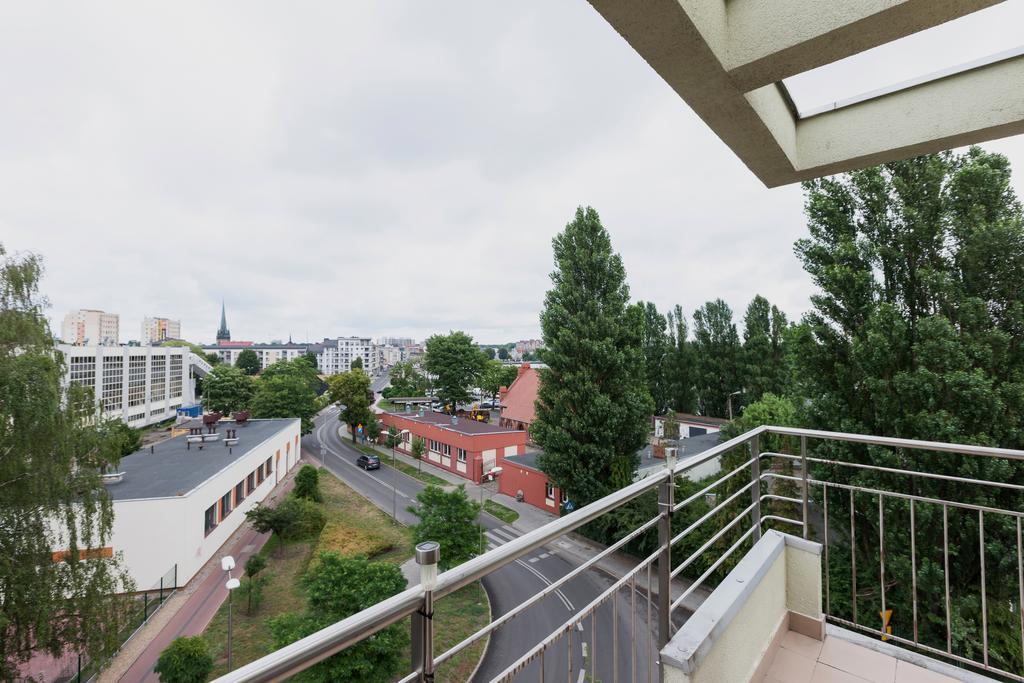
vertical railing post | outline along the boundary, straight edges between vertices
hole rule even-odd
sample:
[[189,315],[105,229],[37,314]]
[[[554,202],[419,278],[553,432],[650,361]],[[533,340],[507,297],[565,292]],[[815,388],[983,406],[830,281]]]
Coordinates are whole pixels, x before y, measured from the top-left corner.
[[670,639],[671,571],[671,523],[674,501],[674,475],[670,472],[668,480],[659,484],[659,511],[658,536],[660,552],[657,562],[658,572],[658,646],[659,652],[665,647]]
[[753,532],[753,541],[756,543],[761,537],[761,494],[760,481],[761,477],[760,468],[760,435],[756,435],[750,439],[750,448],[752,459],[751,465],[752,475],[751,495],[753,507],[751,513]]
[[807,450],[807,440],[806,436],[800,436],[800,443],[801,466],[802,484],[802,505],[803,539],[809,539],[809,498]]
[[414,557],[420,568],[420,578],[424,593],[421,608],[412,615],[412,645],[411,652],[413,669],[420,672],[420,680],[429,683],[434,680],[433,634],[433,590],[436,585],[440,555],[440,544],[433,541],[427,541],[417,544]]

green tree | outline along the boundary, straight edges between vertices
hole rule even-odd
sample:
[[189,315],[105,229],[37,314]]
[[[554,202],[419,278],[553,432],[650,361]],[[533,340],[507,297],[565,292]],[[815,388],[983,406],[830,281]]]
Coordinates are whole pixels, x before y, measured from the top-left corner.
[[462,484],[448,493],[436,486],[426,486],[417,496],[418,506],[408,506],[408,511],[419,518],[419,523],[411,526],[415,542],[434,541],[440,543],[442,549],[439,569],[444,571],[465,562],[479,553],[482,528],[476,521],[481,508],[479,504],[470,500]]
[[273,507],[259,503],[245,513],[246,519],[258,533],[270,533],[281,542],[295,522],[295,515],[299,512],[295,507],[284,505],[287,500]]
[[646,383],[654,404],[654,413],[660,415],[668,411],[671,404],[670,340],[668,335],[666,317],[659,313],[653,302],[638,302],[643,322],[641,343],[644,355]]
[[787,361],[784,344],[787,323],[785,315],[776,307],[769,304],[768,300],[758,294],[748,306],[744,321],[743,346],[742,354],[743,362],[742,372],[746,389],[744,397],[745,402],[756,401],[766,393],[783,394],[787,388]]
[[349,426],[352,442],[356,442],[357,430],[357,425],[366,425],[373,417],[369,395],[371,384],[370,378],[361,370],[357,369],[349,372],[337,374],[328,378],[329,391],[332,402],[344,406],[339,415],[339,419]]
[[313,417],[318,413],[316,388],[320,384],[315,372],[302,358],[289,361],[279,361],[269,366],[256,381],[256,388],[251,403],[253,418],[301,418],[303,434],[311,433],[313,426]]
[[[813,309],[789,338],[798,393],[808,398],[802,408],[805,424],[824,429],[940,441],[1022,448],[1024,444],[1024,232],[1021,206],[1013,191],[1007,158],[972,147],[968,152],[924,156],[805,184],[809,237],[798,241],[795,251],[820,291],[812,297]],[[949,548],[956,551],[951,581],[953,651],[981,654],[979,520],[977,514],[949,513]],[[986,458],[862,447],[815,447],[835,459],[878,464],[938,474],[1024,484],[1024,469]],[[972,487],[923,478],[897,480],[883,473],[845,467],[829,472],[831,481],[900,491],[1008,510],[1022,510],[1021,494],[1011,489]],[[1018,599],[1014,581],[988,582],[989,662],[1008,670],[1020,670],[1020,639],[1007,624],[1020,617],[1008,606]],[[916,505],[918,592],[922,596],[943,594],[943,555],[929,550],[943,547],[942,506]],[[910,557],[906,534],[900,535],[891,522],[908,514],[901,500],[886,504],[885,536],[886,570],[904,581],[886,600],[898,615],[910,614]],[[986,560],[989,576],[1016,575],[1016,538],[1004,515],[985,515]],[[878,570],[879,517],[876,504],[874,515],[862,508],[857,515],[858,580],[870,586],[868,572]],[[837,539],[833,554],[832,612],[850,618],[849,557]],[[921,642],[945,648],[945,619],[927,619],[921,626]],[[871,614],[880,604],[877,597],[863,597],[859,614]]]
[[486,347],[482,349],[488,360],[494,360],[496,355],[496,350],[492,347]]
[[422,471],[422,459],[424,455],[426,446],[424,439],[418,436],[412,438],[410,452],[411,456],[417,461],[417,465],[418,471]]
[[504,347],[499,347],[497,354],[499,360],[509,360],[509,352],[508,348]]
[[294,479],[295,483],[292,493],[297,497],[302,498],[316,502],[322,502],[322,496],[319,485],[319,472],[317,468],[307,464],[302,466],[296,474]]
[[[744,390],[741,368],[742,349],[736,327],[733,321],[731,308],[721,298],[706,303],[694,313],[694,340],[693,345],[698,403],[701,414],[727,418],[730,393]],[[733,409],[737,413],[738,402],[734,398]]]
[[631,482],[638,464],[637,450],[645,443],[653,407],[643,372],[642,321],[638,308],[629,306],[629,291],[621,258],[613,252],[610,240],[594,208],[578,209],[573,221],[552,241],[556,266],[551,276],[553,285],[546,295],[541,321],[547,367],[541,370],[536,419],[530,433],[543,451],[537,462],[551,481],[581,506]]
[[249,376],[253,376],[259,373],[261,369],[261,363],[255,351],[251,349],[244,349],[239,354],[234,365]]
[[485,392],[491,395],[492,399],[497,397],[501,387],[508,387],[515,381],[518,371],[515,366],[505,365],[499,361],[493,360],[488,360],[480,377],[479,384],[481,389]]
[[454,412],[458,403],[467,403],[470,399],[469,389],[477,384],[480,375],[484,368],[485,358],[473,341],[472,337],[460,331],[455,331],[445,335],[434,335],[426,340],[426,349],[423,364],[425,369],[436,376],[435,386],[437,397]]
[[[62,354],[56,352],[44,313],[46,302],[37,291],[43,266],[35,255],[9,256],[0,244],[0,559],[0,680],[16,679],[18,666],[39,651],[59,658],[68,651],[85,653],[92,659],[100,661],[121,645],[118,637],[128,618],[128,602],[118,595],[134,589],[119,557],[83,559],[85,550],[110,546],[113,518],[112,503],[101,479],[102,472],[115,467],[127,446],[125,433],[119,429],[104,429],[94,424],[95,406],[93,395],[75,383],[62,390],[66,369]],[[64,559],[55,562],[54,555],[62,552]]]
[[668,385],[669,403],[671,409],[678,412],[691,413],[696,410],[695,375],[695,366],[692,346],[688,338],[688,325],[681,306],[677,304],[667,315],[667,324],[669,340],[666,362],[666,371],[669,377]]
[[319,367],[317,354],[311,351],[306,351],[301,358],[305,360],[315,371],[318,371]]
[[169,646],[163,650],[154,669],[162,683],[204,683],[212,671],[214,663],[206,641],[200,636],[179,636],[173,640]]
[[369,441],[376,443],[382,431],[382,426],[375,413],[371,412],[367,421],[364,426],[364,433]]
[[252,614],[254,609],[259,607],[262,597],[262,590],[268,577],[258,575],[267,567],[267,562],[266,557],[260,554],[254,554],[248,558],[244,567],[244,573],[247,580],[245,586],[245,593],[247,600],[247,613]]
[[[404,590],[407,584],[398,566],[388,562],[370,562],[364,556],[345,557],[333,552],[322,552],[303,580],[308,607],[304,613],[291,613],[267,620],[277,648],[283,647],[372,606]],[[408,626],[400,623],[391,626],[294,676],[292,680],[299,682],[330,683],[385,683],[394,679],[405,662],[403,653],[409,643]]]
[[392,367],[389,373],[389,396],[410,397],[421,396],[426,390],[426,379],[411,362],[399,362]]
[[121,444],[120,453],[121,457],[129,455],[142,448],[142,431],[129,426],[122,419],[111,419],[100,422],[98,428],[104,438],[113,440]]
[[221,363],[221,359],[219,354],[211,351],[202,355],[211,366],[215,366]]
[[254,380],[237,368],[224,364],[213,367],[203,381],[203,404],[209,410],[225,414],[246,409],[250,406],[254,391]]
[[363,361],[361,357],[356,357],[351,361],[350,366],[350,370],[355,370],[363,368]]

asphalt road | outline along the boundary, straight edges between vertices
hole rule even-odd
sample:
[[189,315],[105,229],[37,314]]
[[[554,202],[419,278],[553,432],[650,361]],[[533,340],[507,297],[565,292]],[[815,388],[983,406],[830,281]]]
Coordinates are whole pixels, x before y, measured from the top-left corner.
[[[658,674],[653,666],[655,648],[648,638],[646,599],[640,592],[633,595],[635,610],[631,610],[630,590],[622,589],[613,605],[610,600],[598,608],[598,618],[594,624],[588,616],[579,628],[565,635],[548,649],[544,658],[544,681],[612,681],[614,668],[620,680],[633,680],[633,651],[636,644],[636,681],[656,680]],[[474,680],[488,682],[542,639],[555,631],[573,614],[590,603],[612,584],[612,580],[601,572],[587,571],[498,629],[492,636],[487,653]],[[412,525],[418,519],[407,510],[424,484],[389,467],[383,457],[381,470],[365,472],[354,465],[361,452],[338,434],[337,410],[333,408],[316,418],[316,429],[304,438],[304,445],[317,461],[322,444],[326,450],[324,466],[352,488],[390,514],[396,509],[398,521]],[[577,566],[571,558],[561,555],[556,542],[508,565],[483,580],[495,617],[514,609],[553,581],[567,574]],[[482,518],[489,548],[500,545],[520,535],[519,531],[486,513]],[[533,681],[540,679],[539,662],[535,660],[519,675],[518,680]],[[596,665],[595,677],[588,676]]]

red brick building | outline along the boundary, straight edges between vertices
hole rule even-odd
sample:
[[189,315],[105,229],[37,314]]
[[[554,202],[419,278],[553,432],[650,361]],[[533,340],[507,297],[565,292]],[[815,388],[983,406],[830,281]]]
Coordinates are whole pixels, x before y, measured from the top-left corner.
[[384,413],[379,416],[385,428],[392,427],[399,431],[408,429],[397,449],[406,454],[411,452],[412,438],[418,437],[424,440],[426,447],[422,460],[478,483],[483,473],[501,464],[502,458],[523,453],[525,449],[526,432],[452,416],[442,413],[426,412],[420,413]]
[[501,459],[502,472],[499,478],[499,492],[514,498],[520,497],[523,501],[545,511],[558,514],[562,501],[560,489],[550,485],[546,476],[536,465],[537,450],[512,456],[506,456]]
[[537,399],[540,380],[539,372],[531,367],[528,363],[523,363],[518,369],[518,376],[509,387],[501,389],[500,394],[501,413],[500,424],[506,428],[528,431],[535,418],[535,409],[534,405]]

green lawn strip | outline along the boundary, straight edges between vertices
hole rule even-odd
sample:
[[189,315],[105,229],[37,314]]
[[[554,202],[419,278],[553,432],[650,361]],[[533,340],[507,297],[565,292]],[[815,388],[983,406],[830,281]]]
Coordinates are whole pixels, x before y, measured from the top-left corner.
[[388,412],[403,412],[403,407],[392,403],[386,399],[382,399],[376,404],[379,409]]
[[488,513],[506,523],[513,523],[519,518],[519,514],[514,510],[492,500],[489,499],[485,501],[484,510]]
[[[421,471],[416,467],[395,458],[394,465],[395,469],[424,483],[442,487],[448,486],[449,482],[428,472]],[[360,444],[355,444],[358,449],[370,455],[374,455],[380,458],[382,462],[390,466],[392,465],[391,459],[372,447]]]

